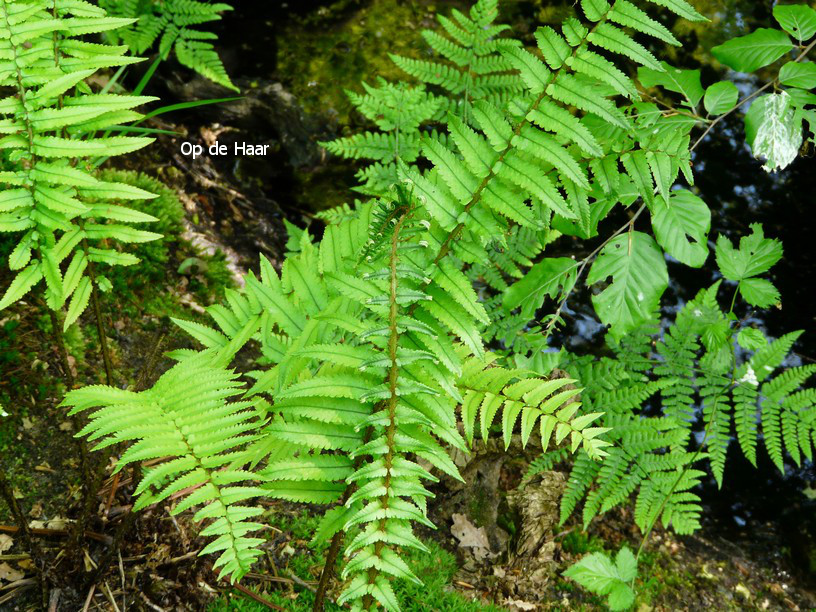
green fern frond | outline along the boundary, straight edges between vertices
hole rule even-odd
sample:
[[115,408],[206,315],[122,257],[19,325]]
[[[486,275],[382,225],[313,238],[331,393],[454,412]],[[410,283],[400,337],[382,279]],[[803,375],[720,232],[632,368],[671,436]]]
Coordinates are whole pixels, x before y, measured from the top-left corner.
[[215,34],[193,28],[198,25],[220,20],[222,13],[232,10],[232,6],[225,3],[202,2],[195,0],[173,0],[134,2],[127,0],[103,0],[99,3],[111,14],[127,18],[129,26],[114,35],[114,41],[122,40],[135,54],[144,54],[158,42],[159,57],[166,60],[172,50],[180,63],[216,83],[234,91],[239,91],[229,77],[217,52],[210,41],[217,38]]
[[92,291],[91,278],[95,276],[100,287],[110,286],[103,275],[88,272],[95,264],[132,265],[140,260],[135,255],[110,248],[112,240],[123,244],[153,241],[162,236],[125,224],[157,221],[153,217],[118,204],[122,201],[154,198],[153,194],[125,183],[102,181],[75,160],[92,161],[95,157],[119,155],[140,149],[153,141],[149,138],[96,136],[95,129],[142,117],[131,110],[155,98],[92,93],[84,82],[98,69],[126,65],[139,60],[124,56],[124,49],[103,45],[82,46],[79,35],[109,31],[130,21],[105,17],[105,11],[66,1],[49,2],[30,0],[0,4],[0,38],[6,39],[0,82],[12,94],[3,100],[2,117],[11,170],[0,178],[6,185],[0,207],[0,230],[21,236],[9,259],[9,269],[18,272],[0,301],[0,309],[13,304],[44,279],[47,306],[56,311],[68,304],[64,327],[71,325],[85,311]]
[[242,448],[256,437],[257,415],[248,401],[228,401],[242,393],[235,373],[208,364],[206,359],[200,357],[184,361],[165,373],[151,389],[138,393],[107,387],[89,387],[69,392],[63,403],[74,414],[92,409],[89,424],[77,434],[98,441],[97,449],[121,442],[132,443],[116,464],[117,472],[130,463],[164,457],[162,462],[146,471],[136,490],[135,510],[172,498],[182,498],[171,510],[174,515],[198,506],[193,520],[213,519],[202,531],[202,535],[215,538],[200,554],[221,552],[214,566],[235,582],[248,572],[254,560],[263,553],[257,547],[264,540],[247,535],[264,527],[248,520],[263,513],[261,507],[244,505],[247,501],[268,494],[257,485],[258,475],[230,466]]

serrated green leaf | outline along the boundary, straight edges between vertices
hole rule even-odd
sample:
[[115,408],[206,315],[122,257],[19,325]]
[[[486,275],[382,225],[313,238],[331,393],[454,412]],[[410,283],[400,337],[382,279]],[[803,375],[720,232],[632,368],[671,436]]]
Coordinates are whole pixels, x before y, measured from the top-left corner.
[[708,252],[707,240],[711,224],[711,211],[703,200],[686,190],[672,191],[667,205],[658,201],[652,213],[652,224],[656,239],[669,255],[681,262],[692,267],[701,267],[707,258]]
[[636,327],[650,316],[659,304],[660,297],[668,285],[668,272],[662,252],[651,237],[640,232],[630,232],[614,239],[603,249],[591,268],[587,278],[587,284],[594,284],[612,277],[612,283],[598,295],[593,295],[592,300],[601,321],[612,326],[611,333],[614,337],[619,337]]
[[793,50],[793,46],[787,35],[779,29],[759,28],[746,36],[738,37],[711,49],[712,55],[722,63],[736,71],[750,73],[775,61]]

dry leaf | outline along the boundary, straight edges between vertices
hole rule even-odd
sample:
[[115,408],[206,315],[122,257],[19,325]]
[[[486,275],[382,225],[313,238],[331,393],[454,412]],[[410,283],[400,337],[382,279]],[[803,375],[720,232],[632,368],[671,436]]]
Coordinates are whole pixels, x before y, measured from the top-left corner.
[[0,534],[0,553],[3,553],[9,550],[13,545],[14,540],[9,535],[5,534]]
[[521,610],[529,611],[530,610],[534,610],[538,607],[536,604],[519,600],[507,600],[503,603],[508,606],[512,606]]
[[71,522],[64,518],[60,517],[56,517],[46,523],[46,528],[56,530],[66,530]]
[[38,502],[34,503],[29,511],[29,515],[35,518],[40,518],[43,513],[43,507],[42,503],[38,501]]
[[476,559],[481,561],[492,556],[490,549],[490,544],[484,527],[477,527],[470,522],[466,516],[462,514],[455,513],[452,515],[453,523],[451,529],[451,533],[459,542],[459,546],[463,548],[471,548]]
[[7,563],[2,563],[0,566],[0,581],[14,582],[23,578],[24,577],[24,573],[12,567]]

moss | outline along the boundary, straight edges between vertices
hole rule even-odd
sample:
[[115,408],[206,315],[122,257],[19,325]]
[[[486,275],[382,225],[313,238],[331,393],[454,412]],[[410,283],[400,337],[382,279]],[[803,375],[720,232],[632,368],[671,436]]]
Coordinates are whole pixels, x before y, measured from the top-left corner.
[[[307,111],[333,115],[341,124],[348,124],[351,106],[339,84],[356,89],[360,81],[371,81],[378,76],[391,80],[404,79],[405,75],[389,60],[389,53],[418,57],[427,54],[427,46],[419,34],[420,29],[437,27],[433,14],[441,8],[426,0],[417,2],[401,2],[397,0],[380,0],[350,13],[342,3],[318,11],[309,18],[293,22],[281,35],[277,62],[280,73],[290,79],[287,86],[300,100]],[[463,6],[463,2],[445,2],[450,6]],[[318,37],[313,34],[316,28],[322,32]]]
[[600,552],[604,551],[604,544],[603,540],[596,536],[583,531],[572,531],[565,536],[561,544],[564,551],[574,555],[582,555],[588,553]]

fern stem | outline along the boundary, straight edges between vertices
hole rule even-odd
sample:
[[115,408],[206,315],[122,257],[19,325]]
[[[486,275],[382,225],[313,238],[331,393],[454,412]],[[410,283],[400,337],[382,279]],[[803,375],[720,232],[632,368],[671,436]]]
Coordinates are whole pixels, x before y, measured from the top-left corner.
[[68,390],[74,388],[75,380],[71,370],[63,335],[61,331],[61,326],[57,313],[46,306],[49,315],[52,328],[52,332],[60,359],[66,386]]
[[[386,471],[384,482],[385,493],[380,498],[381,507],[386,511],[389,501],[392,476],[391,472],[395,453],[396,413],[398,397],[397,390],[399,367],[397,360],[397,353],[399,334],[397,323],[399,305],[397,301],[398,275],[397,271],[398,257],[397,253],[401,229],[408,215],[402,215],[397,223],[392,236],[389,271],[390,271],[389,328],[388,355],[391,363],[388,375],[389,396],[387,401],[388,423],[386,430],[386,440],[387,452],[384,459],[384,464]],[[373,585],[380,571],[375,567],[371,567],[368,572],[369,583]],[[364,598],[363,604],[365,609],[370,609],[374,602],[373,596],[369,594]],[[375,544],[375,555],[379,557],[385,545],[382,540]],[[385,532],[387,517],[380,520],[380,529]]]
[[[87,239],[83,238],[81,244],[86,257],[88,261],[87,267],[87,271],[91,287],[91,301],[95,319],[97,330],[99,336],[100,350],[103,360],[106,377],[106,382],[108,386],[113,386],[113,371],[109,349],[107,343],[107,339],[104,322],[101,310],[95,270],[94,265],[89,256],[89,250]],[[84,233],[84,222],[80,222],[80,226]]]
[[[330,546],[326,556],[325,563],[316,588],[315,599],[313,607],[313,612],[323,612],[325,605],[325,598],[329,583],[334,573],[334,565],[338,556],[344,535],[343,530],[338,530],[331,539]],[[348,498],[347,492],[349,495],[352,487],[348,487],[340,503],[344,503]]]
[[[315,599],[313,607],[313,612],[324,612],[326,593],[328,589],[329,583],[334,574],[334,565],[336,561],[345,535],[342,529],[336,532],[331,539],[330,544],[315,592]],[[343,506],[356,488],[354,485],[348,485],[338,503],[339,506]],[[359,462],[355,462],[355,471],[359,466]]]

